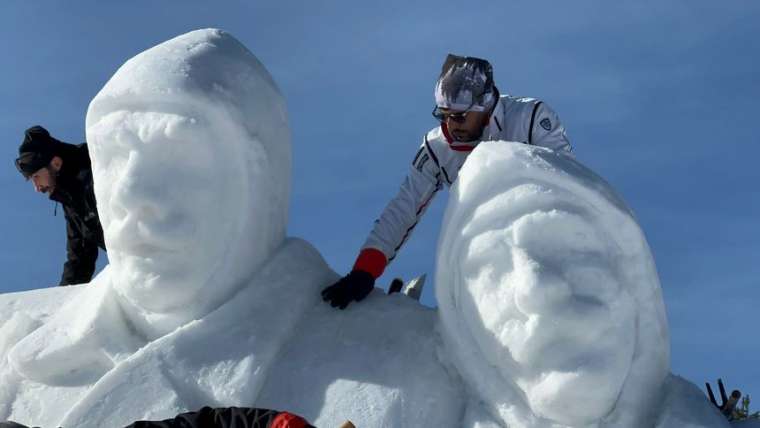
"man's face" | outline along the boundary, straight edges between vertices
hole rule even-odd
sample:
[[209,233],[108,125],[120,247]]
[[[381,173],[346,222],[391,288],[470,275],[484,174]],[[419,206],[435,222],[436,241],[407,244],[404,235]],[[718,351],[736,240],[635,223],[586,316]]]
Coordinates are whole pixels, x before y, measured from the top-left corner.
[[122,280],[117,284],[127,296],[157,312],[190,303],[221,257],[230,237],[227,228],[237,224],[225,205],[225,200],[236,197],[228,189],[241,193],[234,178],[225,173],[226,168],[214,168],[233,155],[224,151],[225,145],[215,145],[216,139],[198,122],[188,117],[169,113],[119,111],[106,116],[87,132],[92,139],[91,152],[96,197],[110,260]]
[[29,177],[32,183],[36,192],[43,193],[50,195],[55,190],[56,182],[56,175],[50,167],[45,167],[40,169]]
[[459,142],[468,142],[478,140],[481,136],[489,116],[489,112],[477,112],[473,111],[463,112],[454,111],[446,109],[441,109],[441,112],[445,115],[444,122],[447,126],[449,132],[453,139]]

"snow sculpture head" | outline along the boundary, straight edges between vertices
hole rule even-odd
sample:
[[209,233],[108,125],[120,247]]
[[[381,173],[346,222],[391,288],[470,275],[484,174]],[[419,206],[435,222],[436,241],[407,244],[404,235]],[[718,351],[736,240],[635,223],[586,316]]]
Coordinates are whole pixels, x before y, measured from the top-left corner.
[[92,160],[95,191],[110,262],[113,288],[131,316],[148,328],[163,332],[202,315],[224,302],[243,285],[246,279],[284,240],[290,184],[290,139],[283,99],[266,69],[241,43],[225,32],[211,29],[191,32],[151,48],[126,62],[91,102],[87,116],[87,137]]
[[668,371],[669,348],[666,323],[657,274],[647,245],[630,211],[603,180],[568,156],[517,143],[493,142],[481,144],[470,156],[459,175],[446,212],[437,261],[437,295],[445,339],[455,352],[457,364],[494,413],[511,426],[584,426],[602,418],[618,420],[621,426],[637,426],[629,419],[652,411],[648,409]]

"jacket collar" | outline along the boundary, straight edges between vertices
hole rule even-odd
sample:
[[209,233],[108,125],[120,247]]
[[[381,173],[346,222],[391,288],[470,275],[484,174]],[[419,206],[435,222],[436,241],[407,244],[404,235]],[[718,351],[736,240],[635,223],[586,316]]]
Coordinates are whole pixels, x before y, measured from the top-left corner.
[[[64,205],[70,204],[75,194],[81,193],[84,186],[79,177],[82,171],[81,165],[76,164],[70,159],[66,159],[63,163],[62,167],[57,176],[55,190],[50,194],[49,199],[63,204]],[[70,162],[67,165],[67,160]]]
[[504,107],[501,101],[501,98],[497,98],[496,105],[491,114],[488,125],[486,126],[482,135],[482,140],[487,141],[496,140],[502,132],[505,125],[503,122],[504,112]]

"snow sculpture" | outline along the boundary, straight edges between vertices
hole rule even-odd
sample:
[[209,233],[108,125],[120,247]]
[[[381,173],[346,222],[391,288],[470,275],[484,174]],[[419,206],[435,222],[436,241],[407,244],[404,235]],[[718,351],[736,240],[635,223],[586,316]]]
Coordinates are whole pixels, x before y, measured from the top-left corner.
[[290,141],[283,99],[265,68],[235,38],[218,30],[200,30],[177,37],[136,56],[123,65],[90,104],[87,125],[97,198],[111,264],[88,285],[0,295],[0,417],[38,426],[89,427],[122,426],[139,419],[160,419],[203,406],[258,406],[291,410],[326,428],[351,418],[360,427],[641,427],[726,426],[694,386],[668,373],[667,329],[655,268],[640,230],[627,208],[601,179],[567,156],[549,150],[506,142],[484,143],[470,156],[453,188],[439,244],[437,281],[439,314],[402,295],[384,296],[377,292],[343,312],[321,303],[318,291],[337,279],[313,246],[285,235],[290,179]]
[[483,405],[469,407],[465,427],[490,419],[509,427],[633,427],[654,426],[669,373],[669,343],[666,318],[656,268],[645,240],[630,210],[603,180],[568,155],[518,143],[490,142],[479,144],[460,172],[458,181],[453,187],[438,248],[437,273],[437,296],[444,337],[463,376]]
[[418,426],[429,421],[438,427],[457,420],[461,388],[437,361],[438,339],[432,333],[435,314],[406,299],[370,296],[363,308],[339,313],[321,302],[318,292],[337,278],[314,248],[302,240],[285,238],[291,167],[290,140],[283,98],[265,68],[233,36],[218,30],[199,30],[178,37],[141,53],[124,64],[93,100],[87,115],[87,131],[99,211],[111,262],[89,285],[0,296],[0,420],[11,419],[30,425],[76,427],[122,426],[139,419],[159,419],[204,406],[267,406],[295,411],[325,427],[350,419],[366,427],[383,420],[390,426]]
[[[656,273],[645,243],[630,213],[603,181],[566,156],[518,144],[501,142],[480,145],[460,173],[459,182],[453,191],[439,245],[438,298],[446,337],[460,354],[462,369],[508,425],[528,426],[543,418],[545,425],[585,426],[611,413],[619,396],[643,410],[652,407],[645,400],[666,377],[668,366],[668,341],[665,316]],[[639,389],[647,392],[638,397]]]
[[244,46],[222,33],[211,36],[199,33],[151,49],[124,64],[92,102],[87,117],[88,138],[93,164],[96,196],[109,252],[114,287],[121,305],[141,329],[154,338],[206,313],[228,299],[284,241],[290,185],[291,147],[284,102],[267,71]]

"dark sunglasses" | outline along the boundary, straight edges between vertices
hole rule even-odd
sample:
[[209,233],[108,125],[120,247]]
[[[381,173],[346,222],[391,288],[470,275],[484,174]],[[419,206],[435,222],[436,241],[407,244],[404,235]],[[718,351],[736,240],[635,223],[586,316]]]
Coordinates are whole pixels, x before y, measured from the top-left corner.
[[25,153],[15,160],[15,165],[18,171],[28,180],[35,172],[44,167],[49,163],[49,160],[45,157],[37,153]]
[[457,123],[464,123],[469,112],[470,111],[456,112],[445,112],[441,111],[440,107],[436,106],[435,107],[432,112],[433,117],[441,122],[445,122],[449,119]]

